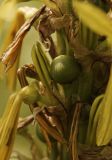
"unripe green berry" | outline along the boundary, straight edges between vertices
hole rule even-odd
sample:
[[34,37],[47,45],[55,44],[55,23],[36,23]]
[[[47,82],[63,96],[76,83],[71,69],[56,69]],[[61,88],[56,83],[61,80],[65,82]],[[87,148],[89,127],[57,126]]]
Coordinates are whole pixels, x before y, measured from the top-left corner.
[[81,68],[79,63],[78,63],[74,57],[66,55],[61,55],[57,57],[52,61],[51,66],[51,72],[50,70],[51,76],[53,79],[54,80],[59,83],[63,84],[64,83],[69,83],[76,79],[77,79],[78,75],[79,76]]

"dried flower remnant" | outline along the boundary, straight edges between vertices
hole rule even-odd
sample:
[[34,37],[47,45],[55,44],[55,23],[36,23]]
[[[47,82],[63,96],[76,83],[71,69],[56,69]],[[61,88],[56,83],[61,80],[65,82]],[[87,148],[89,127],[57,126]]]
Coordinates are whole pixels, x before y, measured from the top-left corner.
[[18,55],[16,54],[18,49],[18,47],[20,47],[22,43],[22,41],[24,37],[31,27],[32,25],[35,21],[41,14],[43,11],[44,13],[45,7],[44,5],[43,7],[36,12],[31,18],[27,20],[24,24],[19,30],[16,34],[16,35],[13,41],[9,46],[5,52],[3,54],[2,58],[1,58],[4,65],[5,63],[6,69],[6,71],[13,66],[14,63]]

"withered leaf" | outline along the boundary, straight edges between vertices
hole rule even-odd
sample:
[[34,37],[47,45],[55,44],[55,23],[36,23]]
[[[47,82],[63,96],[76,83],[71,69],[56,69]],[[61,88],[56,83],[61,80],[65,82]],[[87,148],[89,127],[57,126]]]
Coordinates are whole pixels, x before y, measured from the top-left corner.
[[71,19],[70,15],[66,14],[62,16],[58,17],[57,17],[49,12],[47,12],[42,18],[39,24],[39,31],[43,36],[45,38],[49,37],[54,31],[55,33],[55,30],[58,30],[62,28],[66,28],[67,27],[68,29],[68,25],[71,21]]
[[49,8],[50,8],[55,15],[60,16],[61,14],[59,7],[57,5],[56,1],[52,0],[43,0],[44,4]]
[[21,118],[19,119],[17,128],[18,130],[23,128],[30,124],[34,119],[33,115],[30,115],[24,118]]
[[41,19],[39,24],[38,28],[36,26],[36,30],[37,28],[39,31],[41,39],[41,40],[44,44],[47,49],[48,49],[50,54],[53,58],[57,55],[53,39],[52,40],[51,34],[55,32],[56,30],[60,30],[61,28],[65,28],[67,27],[68,29],[68,24],[70,23],[71,19],[70,20],[70,15],[64,14],[66,15],[56,17],[56,15],[55,15],[49,10],[48,10]]
[[65,139],[64,139],[60,133],[53,127],[50,125],[49,126],[48,120],[47,122],[43,114],[42,113],[40,114],[41,113],[37,114],[35,118],[42,127],[44,128],[47,133],[49,133],[49,135],[50,135],[59,142],[62,143],[66,143]]
[[18,55],[17,53],[18,53],[17,51],[20,46],[21,46],[23,39],[26,34],[30,29],[33,24],[38,17],[39,19],[39,17],[44,11],[46,7],[45,5],[43,6],[29,19],[25,22],[16,34],[16,35],[13,41],[8,47],[6,51],[4,52],[2,58],[1,56],[2,62],[2,63],[6,65],[6,71],[13,66],[14,63]]
[[73,17],[68,14],[63,14],[65,15],[56,16],[51,10],[51,12],[48,10],[41,19],[39,25],[37,29],[38,29],[41,37],[41,39],[44,44],[49,51],[52,57],[55,57],[56,53],[55,45],[54,45],[52,40],[51,38],[51,34],[62,29],[65,29],[65,36],[67,37],[68,41],[68,42],[72,48],[74,48],[76,52],[75,51],[76,57],[82,57],[86,55],[84,54],[88,54],[88,50],[82,44],[81,45],[77,36],[79,28],[79,22],[77,18],[73,19]]
[[[15,15],[14,16],[13,21],[12,19],[11,23],[8,28],[7,31],[6,35],[0,49],[0,57],[3,52],[4,54],[4,52],[7,48],[9,45],[10,44],[11,44],[16,34],[20,28],[24,23],[25,21],[25,17],[23,13],[18,10],[17,10]],[[19,60],[20,56],[18,56],[13,66],[10,70],[9,73],[8,71],[6,75],[7,79],[7,85],[10,92],[11,90],[11,92],[15,90],[16,86],[16,74],[19,63]],[[2,63],[1,65],[0,63],[0,75],[3,75],[4,69],[2,69],[3,67]],[[21,49],[21,45],[20,48],[19,46],[16,54],[19,55],[20,55]]]
[[82,104],[81,103],[77,103],[76,106],[76,108],[73,115],[73,120],[72,121],[70,133],[69,141],[70,147],[69,145],[72,157],[73,160],[78,160],[78,153],[77,148],[78,150],[77,145],[77,140],[78,128],[79,118],[81,110]]

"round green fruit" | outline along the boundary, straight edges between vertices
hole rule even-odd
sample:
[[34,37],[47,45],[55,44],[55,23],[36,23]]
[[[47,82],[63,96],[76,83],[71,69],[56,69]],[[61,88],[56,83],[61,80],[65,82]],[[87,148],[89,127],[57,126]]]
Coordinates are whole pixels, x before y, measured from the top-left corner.
[[66,55],[61,55],[53,59],[52,63],[51,64],[51,70],[50,72],[53,79],[54,80],[59,83],[63,84],[64,83],[69,83],[76,79],[79,76],[81,68],[79,63],[76,61],[74,57]]

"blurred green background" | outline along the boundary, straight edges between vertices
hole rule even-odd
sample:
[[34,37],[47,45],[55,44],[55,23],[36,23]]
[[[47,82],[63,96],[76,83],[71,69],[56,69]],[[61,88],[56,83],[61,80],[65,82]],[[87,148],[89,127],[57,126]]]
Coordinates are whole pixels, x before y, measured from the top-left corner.
[[[32,46],[37,39],[38,39],[38,35],[36,31],[35,31],[33,27],[32,27],[25,37],[23,41],[21,53],[20,63],[19,65],[20,67],[24,65],[24,64],[28,64],[32,63],[31,56],[31,52]],[[31,156],[30,147],[31,147],[29,142],[23,137],[17,134],[14,147],[14,150],[18,151],[30,158],[31,158]],[[0,116],[1,116],[3,112],[7,102],[9,95],[10,95],[7,88],[6,83],[6,77],[4,72],[4,76],[1,78],[0,79],[0,112]],[[42,4],[43,3],[39,0],[34,0],[36,1],[24,2],[17,4],[17,7],[25,6],[39,8]],[[28,106],[24,104],[22,104],[20,115],[20,116],[24,117],[30,114],[30,111]],[[46,145],[42,144],[37,138],[37,142],[39,146],[39,148],[38,152],[44,152],[41,154],[44,154],[45,146]],[[29,131],[32,132],[33,136],[35,136],[35,127],[34,125],[30,125],[29,127]],[[0,45],[2,44],[3,38],[5,33],[3,31],[0,35]],[[20,86],[18,82],[17,84],[17,90],[21,89],[20,88]],[[2,1],[3,0],[0,0],[0,4]],[[5,25],[4,28],[3,30],[5,30]]]

